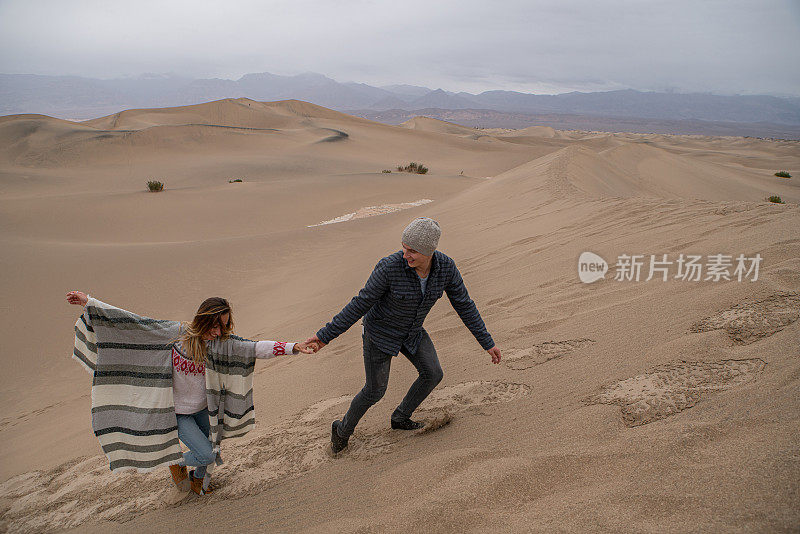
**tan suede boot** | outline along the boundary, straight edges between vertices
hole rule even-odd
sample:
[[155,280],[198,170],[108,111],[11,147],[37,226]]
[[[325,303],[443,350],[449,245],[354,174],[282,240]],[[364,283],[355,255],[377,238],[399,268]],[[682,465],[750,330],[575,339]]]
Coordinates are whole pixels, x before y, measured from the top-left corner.
[[186,467],[175,464],[169,466],[173,481],[176,486],[183,491],[188,491],[189,489],[188,475]]
[[191,483],[191,490],[199,495],[207,495],[212,493],[216,488],[214,484],[209,484],[208,488],[203,489],[203,478],[194,478],[194,471],[192,471],[189,476]]

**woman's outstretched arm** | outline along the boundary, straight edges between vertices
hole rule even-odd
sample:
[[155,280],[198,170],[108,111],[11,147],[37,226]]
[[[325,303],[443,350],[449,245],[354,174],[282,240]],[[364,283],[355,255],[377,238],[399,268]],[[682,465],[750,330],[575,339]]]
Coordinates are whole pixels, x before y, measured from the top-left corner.
[[256,358],[265,359],[290,354],[297,354],[301,352],[305,354],[309,354],[314,352],[311,346],[305,342],[292,343],[271,341],[258,341],[256,344]]
[[76,305],[85,306],[88,301],[88,295],[80,291],[69,291],[66,296],[67,301],[69,304]]

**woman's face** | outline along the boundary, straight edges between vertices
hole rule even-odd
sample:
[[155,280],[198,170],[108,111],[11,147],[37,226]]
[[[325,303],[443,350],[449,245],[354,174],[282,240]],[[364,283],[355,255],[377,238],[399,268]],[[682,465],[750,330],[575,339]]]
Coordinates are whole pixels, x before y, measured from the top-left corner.
[[213,325],[202,337],[203,340],[208,341],[213,340],[217,338],[221,335],[225,325],[227,325],[230,317],[229,312],[224,314],[220,315]]

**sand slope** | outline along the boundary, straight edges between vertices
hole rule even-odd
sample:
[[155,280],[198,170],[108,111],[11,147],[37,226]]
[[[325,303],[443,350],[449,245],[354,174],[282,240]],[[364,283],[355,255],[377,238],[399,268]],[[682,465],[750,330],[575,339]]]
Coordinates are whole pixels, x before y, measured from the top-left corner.
[[[80,124],[33,115],[0,118],[0,232],[5,300],[2,402],[9,408],[0,420],[5,442],[0,481],[1,526],[12,533],[75,528],[81,532],[172,532],[202,515],[208,527],[250,531],[354,532],[359,531],[790,531],[798,529],[800,386],[800,250],[797,178],[774,178],[776,170],[800,171],[800,143],[754,139],[528,130],[483,132],[420,118],[402,128],[378,124],[296,101],[265,103],[237,99],[163,110],[132,110]],[[90,378],[69,359],[75,310],[63,302],[64,292],[79,287],[108,302],[154,317],[186,319],[205,296],[224,295],[233,301],[238,333],[255,339],[305,339],[357,293],[377,260],[399,248],[399,235],[408,220],[421,214],[436,218],[445,230],[439,247],[456,260],[469,289],[505,358],[493,366],[444,298],[425,321],[446,374],[443,382],[419,410],[430,429],[410,434],[388,430],[388,417],[416,375],[404,358],[395,359],[387,396],[364,417],[347,452],[334,459],[325,451],[331,419],[339,417],[364,382],[358,325],[316,355],[258,362],[255,379],[256,431],[225,444],[226,463],[218,469],[219,494],[203,499],[173,495],[165,472],[115,477],[108,472],[90,428]],[[758,281],[643,281],[616,281],[613,271],[589,286],[577,278],[577,257],[590,250],[612,264],[619,255],[762,255]],[[412,160],[430,167],[429,175],[380,172]],[[164,179],[166,190],[154,195],[143,190],[150,176]],[[362,214],[339,223],[313,226],[348,214]],[[787,204],[764,202],[775,193]]]

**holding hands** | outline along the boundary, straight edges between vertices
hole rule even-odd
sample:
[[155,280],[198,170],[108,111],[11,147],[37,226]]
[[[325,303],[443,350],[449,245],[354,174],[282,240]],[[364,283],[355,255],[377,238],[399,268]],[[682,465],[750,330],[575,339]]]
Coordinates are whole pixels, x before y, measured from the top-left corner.
[[305,354],[311,354],[317,352],[318,349],[312,344],[310,344],[306,341],[307,342],[299,342],[295,343],[294,347],[292,352],[295,354],[299,352]]
[[311,347],[313,347],[313,352],[315,353],[322,349],[326,344],[319,339],[316,335],[308,338],[305,342],[307,344]]

